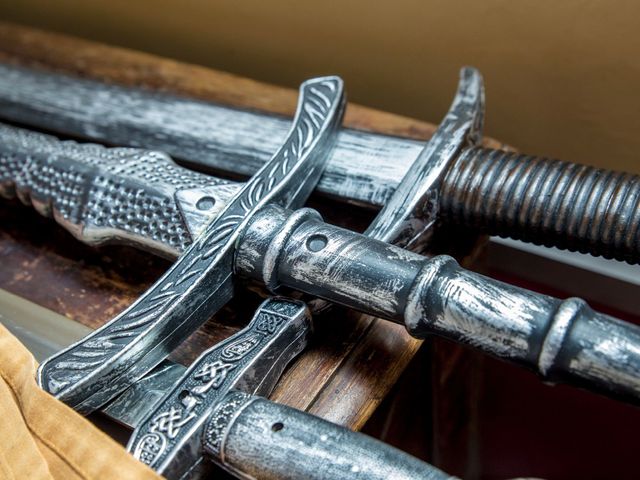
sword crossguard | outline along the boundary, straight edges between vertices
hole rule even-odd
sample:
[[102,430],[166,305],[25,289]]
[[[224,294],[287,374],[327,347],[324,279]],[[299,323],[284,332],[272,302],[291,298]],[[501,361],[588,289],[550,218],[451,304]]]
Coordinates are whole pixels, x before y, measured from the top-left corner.
[[233,295],[233,259],[236,240],[250,218],[266,205],[273,204],[298,208],[303,204],[320,177],[344,110],[343,81],[337,77],[323,77],[304,82],[301,87],[298,108],[290,131],[282,146],[274,155],[228,202],[218,216],[205,226],[201,234],[170,269],[138,300],[114,319],[82,340],[44,362],[38,370],[38,381],[43,388],[83,413],[91,412],[116,396],[162,361],[177,346],[224,305]]

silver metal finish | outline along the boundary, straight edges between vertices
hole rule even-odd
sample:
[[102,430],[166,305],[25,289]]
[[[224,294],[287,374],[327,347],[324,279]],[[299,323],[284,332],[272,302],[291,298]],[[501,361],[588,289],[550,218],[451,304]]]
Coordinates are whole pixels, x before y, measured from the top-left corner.
[[[560,300],[508,285],[462,269],[451,257],[441,256],[430,259],[359,234],[326,224],[309,215],[288,236],[281,248],[278,263],[272,266],[279,284],[373,315],[405,324],[412,335],[421,338],[432,333],[478,348],[490,354],[537,371],[547,380],[574,384],[634,403],[640,402],[640,327],[594,312],[580,299]],[[261,260],[291,213],[270,205],[255,216],[238,242],[235,266],[238,273],[256,279],[261,279]],[[322,248],[310,248],[310,239],[323,238]]]
[[[129,445],[135,456],[166,476],[177,478],[200,467],[202,456],[196,449],[202,435],[201,429],[211,413],[211,408],[195,408],[203,403],[210,406],[215,404],[227,390],[221,387],[211,391],[211,398],[205,399],[199,396],[196,404],[185,385],[194,383],[193,372],[202,370],[200,364],[205,360],[201,359],[189,370],[168,395],[164,397],[135,430]],[[400,207],[383,209],[368,230],[369,234],[392,241],[398,241],[407,235],[398,235],[399,227],[417,220],[416,212],[427,212],[425,205],[433,196],[433,186],[446,166],[447,160],[440,150],[431,145],[426,148],[427,154],[420,157],[404,178],[402,185],[408,184],[413,191],[409,194],[401,187],[393,196],[391,202]],[[311,219],[319,219],[318,214],[311,210],[301,209],[289,216],[285,221],[278,224],[278,233],[272,238],[267,249],[254,264],[260,265],[260,272],[255,273],[262,278],[267,288],[274,290],[278,287],[276,267],[280,264],[282,254],[289,237],[301,223]],[[283,356],[288,358],[287,349],[280,346],[281,355],[273,361],[274,352],[256,352],[252,358],[253,362],[267,370],[272,380],[268,385],[275,385],[274,371],[282,371],[278,366]],[[452,111],[470,112],[470,108],[463,108],[458,105],[470,97],[469,77],[475,79],[476,98],[483,96],[479,74],[469,71],[462,78],[460,91],[456,98]],[[158,419],[163,419],[171,413],[182,433],[175,432],[175,439],[168,440],[158,432]],[[209,445],[217,445],[219,440],[214,440],[213,432],[220,432],[220,419],[214,416],[213,424],[217,427],[207,433]],[[426,188],[415,190],[416,181],[421,181],[425,174],[431,174],[431,183],[424,182]],[[308,243],[310,249],[322,249],[324,245],[322,236]],[[211,357],[217,357],[219,349],[224,345],[214,347],[206,356],[206,362],[212,363]],[[325,303],[317,301],[313,304],[315,312],[326,307]],[[242,333],[239,340],[233,340],[233,344],[240,342],[245,346],[247,341]],[[224,384],[231,388],[236,377],[232,377]],[[244,373],[237,369],[234,374],[241,380]],[[256,389],[249,389],[249,384],[240,389],[254,393]],[[451,118],[457,119],[459,115],[449,114]],[[258,228],[253,230],[259,232],[265,228]],[[398,200],[401,195],[409,198]],[[453,135],[463,139],[464,135]]]
[[461,148],[475,145],[480,141],[484,115],[484,89],[481,75],[476,69],[465,68],[461,70],[459,85],[451,107],[435,133],[402,179],[394,194],[384,206],[378,220],[367,231],[371,236],[413,251],[422,251],[429,242],[434,225],[438,218],[441,186],[446,177],[446,170],[456,158]]
[[[25,203],[32,202],[39,212],[52,215],[79,239],[89,244],[126,243],[175,258],[192,243],[206,223],[217,216],[242,185],[209,177],[178,166],[165,153],[129,148],[107,148],[97,145],[57,141],[54,137],[0,124],[0,195],[11,198],[16,192]],[[482,79],[477,69],[462,69],[459,86],[451,107],[438,130],[409,167],[394,193],[366,232],[368,236],[416,250],[427,244],[438,213],[438,193],[447,168],[462,147],[473,144],[479,139],[484,109],[484,93]],[[64,206],[68,204],[68,185],[56,180],[61,177],[74,179],[73,215]],[[393,161],[387,163],[402,169],[399,159],[392,156]]]
[[131,148],[108,148],[94,144],[81,144],[71,141],[60,141],[54,137],[0,124],[0,196],[11,198],[17,195],[24,204],[32,204],[39,213],[53,217],[77,238],[88,244],[121,243],[132,244],[169,257],[175,257],[190,245],[206,223],[220,213],[228,201],[242,186],[179,167],[164,153]]
[[305,348],[311,327],[309,312],[303,302],[274,297],[266,301],[259,308],[250,324],[246,328],[208,350],[197,359],[180,379],[136,427],[129,442],[128,448],[134,456],[168,478],[180,478],[198,468],[203,460],[201,444],[203,440],[204,426],[211,414],[227,392],[234,388],[253,394],[265,395],[270,393],[288,362]]
[[[213,461],[243,478],[284,478],[283,467],[291,478],[326,478],[334,474],[334,478],[356,479],[383,478],[416,478],[439,479],[448,477],[437,469],[383,443],[297,410],[234,390],[220,397],[204,427],[203,443],[199,449],[206,458],[202,465]],[[47,350],[61,344],[68,344],[67,336],[61,338],[56,328],[45,328],[38,332],[38,339],[34,344],[32,334],[24,336],[24,329],[53,321],[65,323],[66,334],[72,338],[82,337],[87,328],[23,299],[0,291],[0,304],[4,307],[0,313],[0,323],[10,326],[32,348]],[[102,412],[118,422],[133,426],[142,421],[135,416],[144,406],[148,411],[154,399],[148,392],[162,393],[170,390],[176,375],[185,372],[185,367],[166,361],[141,381],[146,384],[143,389],[138,382]],[[281,455],[286,455],[286,462],[279,464]],[[274,424],[281,424],[282,428],[273,430]],[[253,407],[245,409],[250,400]],[[306,448],[299,448],[302,440]]]
[[[461,88],[451,110],[426,149],[421,142],[346,129],[340,132],[317,190],[346,201],[398,211],[399,201],[389,199],[417,158],[419,163],[430,162],[430,167],[422,171],[419,186],[408,187],[403,181],[405,208],[413,208],[411,196],[421,190],[431,195],[425,213],[415,207],[412,217],[397,232],[408,245],[417,238],[428,241],[434,216],[492,234],[639,263],[640,256],[640,176],[610,171],[549,159],[478,147],[484,104],[481,80],[476,70],[463,69]],[[138,89],[121,87],[8,65],[0,65],[0,117],[50,130],[103,142],[157,149],[168,153],[187,164],[209,171],[226,171],[234,175],[251,175],[262,165],[285,138],[288,121],[274,116],[237,110]]]
[[218,216],[206,226],[205,230],[165,275],[128,309],[86,338],[42,364],[38,372],[38,379],[42,387],[82,412],[88,412],[101,406],[161,362],[176,346],[219,309],[233,294],[232,264],[235,244],[239,233],[251,217],[268,203],[297,207],[303,203],[318,179],[342,115],[344,103],[342,81],[334,76],[306,81],[301,87],[298,111],[288,138],[274,156],[229,202]]
[[230,392],[220,403],[212,416],[208,426],[204,444],[205,450],[214,461],[241,478],[272,480],[296,480],[300,479],[319,480],[335,479],[354,480],[441,480],[453,478],[441,471],[407,454],[365,435],[351,431],[298,410],[239,392]]
[[[253,176],[284,142],[290,125],[290,119],[260,112],[241,110],[141,89],[130,88],[0,63],[0,118],[102,143],[140,147],[166,152],[175,159],[211,173],[225,171],[236,175]],[[384,204],[424,147],[425,142],[342,128],[337,135],[334,149],[328,153],[327,165],[318,185],[318,191],[356,203],[380,207]]]

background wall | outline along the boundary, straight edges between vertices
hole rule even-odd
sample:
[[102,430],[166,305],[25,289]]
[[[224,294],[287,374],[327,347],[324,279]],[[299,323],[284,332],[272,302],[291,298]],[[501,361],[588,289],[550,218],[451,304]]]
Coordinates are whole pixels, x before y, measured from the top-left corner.
[[480,68],[486,78],[488,107],[486,133],[530,153],[537,153],[640,173],[640,134],[640,99],[636,87],[640,81],[640,2],[603,0],[483,0],[401,0],[378,2],[361,0],[309,2],[285,0],[270,1],[192,0],[0,0],[0,18],[184,60],[282,85],[296,86],[302,79],[316,74],[337,73],[345,79],[351,101],[437,123],[451,100],[460,65],[470,64]]

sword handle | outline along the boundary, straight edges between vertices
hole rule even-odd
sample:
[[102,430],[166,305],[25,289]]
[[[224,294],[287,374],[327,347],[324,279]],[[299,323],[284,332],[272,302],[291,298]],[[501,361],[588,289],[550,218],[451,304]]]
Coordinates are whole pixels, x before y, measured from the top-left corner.
[[485,148],[466,148],[451,164],[443,180],[441,191],[440,214],[449,221],[505,237],[510,237],[534,243],[638,263],[640,259],[640,175],[612,171],[556,160]]
[[404,314],[405,323],[411,335],[420,338],[432,333],[478,348],[492,355],[517,363],[538,373],[548,382],[571,384],[636,404],[640,403],[640,327],[594,311],[582,299],[572,298],[562,300],[515,287],[461,268],[452,257],[438,256],[427,262],[414,283]]
[[17,196],[25,205],[31,205],[42,215],[51,216],[77,238],[88,244],[97,245],[116,242],[136,245],[174,259],[193,242],[202,227],[219,213],[232,195],[239,190],[240,185],[195,172],[179,166],[167,155],[161,152],[135,148],[107,148],[101,145],[62,141],[55,137],[11,126],[0,124],[0,197],[11,198]]
[[304,412],[261,398],[234,391],[229,394],[212,415],[205,439],[205,450],[216,463],[242,478],[270,480],[301,479],[319,480],[330,479],[359,480],[393,479],[416,480],[443,480],[453,478],[440,470],[397,449],[365,435],[347,429]]
[[593,311],[580,299],[560,300],[506,284],[463,269],[451,257],[439,256],[430,259],[354,232],[326,224],[307,209],[291,213],[276,207],[268,207],[258,214],[239,240],[235,261],[235,269],[243,275],[265,281],[267,285],[293,288],[366,313],[405,324],[412,335],[421,338],[432,333],[478,348],[494,356],[525,366],[538,372],[547,380],[570,383],[635,403],[640,403],[640,328]]

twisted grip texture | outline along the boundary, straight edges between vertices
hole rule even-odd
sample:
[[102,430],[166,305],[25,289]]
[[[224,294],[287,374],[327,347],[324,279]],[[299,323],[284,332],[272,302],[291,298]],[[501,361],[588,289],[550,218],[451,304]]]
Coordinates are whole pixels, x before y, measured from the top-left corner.
[[491,149],[471,148],[463,150],[449,167],[442,184],[440,210],[442,217],[459,224],[482,229],[488,233],[561,248],[637,263],[640,259],[640,176],[627,173],[610,171],[562,161]]

